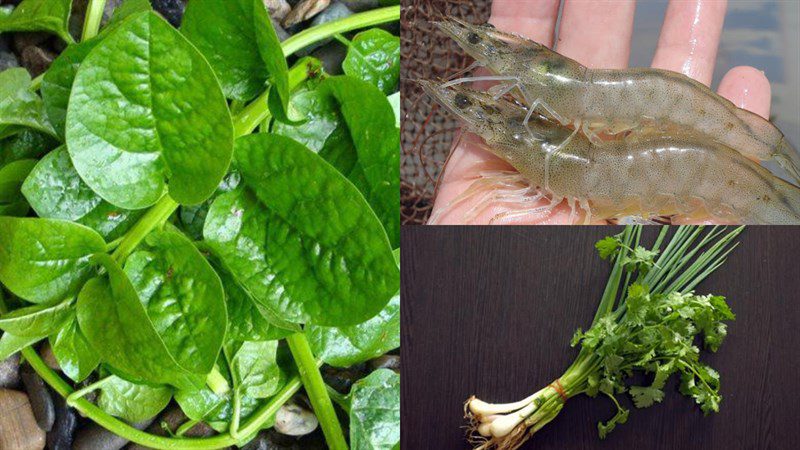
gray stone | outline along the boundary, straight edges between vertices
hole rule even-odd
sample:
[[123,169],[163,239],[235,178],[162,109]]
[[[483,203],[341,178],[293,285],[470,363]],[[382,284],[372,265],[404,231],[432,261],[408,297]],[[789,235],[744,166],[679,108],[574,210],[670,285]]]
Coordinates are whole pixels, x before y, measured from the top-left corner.
[[337,391],[345,394],[349,392],[354,383],[368,374],[366,364],[358,364],[345,369],[336,368],[331,366],[325,365],[322,368],[322,374],[326,383]]
[[104,24],[108,23],[113,15],[114,10],[121,4],[123,3],[123,0],[107,0],[105,5],[103,14],[102,23]]
[[[118,450],[125,446],[129,441],[107,430],[96,424],[92,424],[79,430],[76,435],[73,446],[73,450]],[[154,419],[144,421],[132,425],[136,428],[142,430],[146,428],[152,423]]]
[[[164,436],[167,434],[165,427],[169,429],[170,433],[174,433],[179,427],[189,420],[178,405],[172,405],[165,411],[147,428],[147,432],[155,435]],[[183,436],[186,437],[208,437],[216,433],[211,427],[204,423],[200,422],[187,431]],[[150,448],[136,444],[131,444],[125,450],[147,450]]]
[[350,16],[354,13],[344,4],[336,1],[314,18],[310,26],[315,26]]
[[372,371],[380,369],[389,369],[399,373],[400,369],[400,356],[396,355],[384,355],[369,361],[369,366]]
[[42,345],[39,351],[40,356],[43,360],[51,369],[55,370],[60,371],[60,367],[58,362],[48,341],[44,341],[46,342]]
[[271,20],[272,24],[277,36],[281,42],[282,42],[290,37],[290,35],[281,25],[275,18],[271,18]]
[[287,28],[304,21],[312,18],[329,6],[331,0],[301,0],[289,13],[283,21],[283,26]]
[[45,433],[38,426],[35,419],[27,396],[21,392],[5,389],[0,389],[0,449],[27,450],[42,450],[45,446]]
[[[20,357],[18,353],[13,355],[0,362],[0,388],[16,388],[19,384],[20,380],[19,373]],[[4,70],[2,67],[2,54],[0,54],[0,70]]]
[[75,431],[78,424],[78,418],[76,412],[66,404],[65,398],[55,394],[54,399],[56,419],[52,431],[47,434],[47,446],[48,450],[70,450],[72,446]]
[[343,74],[341,65],[345,58],[347,53],[347,47],[339,42],[333,41],[324,46],[313,51],[310,55],[320,60],[326,73],[333,75]]
[[290,436],[303,436],[311,433],[318,427],[319,423],[314,413],[296,403],[286,403],[280,408],[276,414],[274,427],[276,431],[282,434]]
[[378,0],[340,0],[351,10],[356,12],[360,12],[377,8],[381,6],[380,1]]
[[179,29],[185,8],[185,0],[150,0],[154,10],[158,12],[169,22],[175,27]]
[[42,45],[52,37],[48,34],[43,32],[17,32],[13,34],[13,48],[16,53],[21,55],[24,50],[28,47]]
[[20,369],[20,376],[28,396],[36,421],[41,429],[47,432],[51,430],[55,421],[55,411],[52,398],[43,380],[28,364],[23,364]]
[[282,21],[288,14],[291,10],[291,6],[287,2],[286,0],[264,0],[265,5],[267,8],[271,17],[278,21]]

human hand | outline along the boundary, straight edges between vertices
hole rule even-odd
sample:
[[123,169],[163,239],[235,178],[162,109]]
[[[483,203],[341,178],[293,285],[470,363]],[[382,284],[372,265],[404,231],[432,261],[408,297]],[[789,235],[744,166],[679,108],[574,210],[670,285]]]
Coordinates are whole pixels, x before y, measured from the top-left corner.
[[[626,67],[629,57],[635,6],[634,1],[606,0],[591,1],[565,0],[558,38],[557,51],[591,68],[621,69]],[[727,5],[727,1],[678,1],[672,0],[667,8],[652,67],[680,72],[710,86]],[[440,180],[439,191],[433,210],[434,215],[469,187],[485,171],[510,168],[508,164],[481,147],[475,136],[457,140]],[[553,46],[560,0],[494,0],[490,23],[499,29],[523,35],[549,47]],[[764,74],[753,67],[739,66],[728,71],[720,83],[718,93],[739,106],[767,118],[770,110],[770,85]],[[565,201],[544,218],[521,215],[518,219],[502,222],[514,224],[569,224],[570,210]],[[439,213],[436,224],[460,224],[479,199],[469,198]],[[498,214],[532,208],[532,204],[518,205],[498,202],[486,208],[469,223],[487,224]],[[679,217],[673,223],[684,223]],[[542,200],[542,207],[550,201]]]

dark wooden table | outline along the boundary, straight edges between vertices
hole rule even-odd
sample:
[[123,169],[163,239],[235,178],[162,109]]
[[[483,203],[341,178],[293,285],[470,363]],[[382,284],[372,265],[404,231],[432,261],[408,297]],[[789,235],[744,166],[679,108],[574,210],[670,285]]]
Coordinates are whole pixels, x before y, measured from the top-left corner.
[[[575,329],[590,324],[611,267],[597,256],[593,246],[598,239],[617,231],[610,227],[404,227],[402,235],[402,449],[469,449],[464,439],[462,402],[472,394],[491,402],[509,402],[521,399],[558,377],[578,353],[568,345]],[[702,358],[721,373],[723,402],[719,413],[705,417],[692,400],[679,394],[675,375],[667,385],[665,401],[646,409],[635,409],[627,395],[622,401],[632,410],[628,421],[603,440],[598,439],[596,422],[609,419],[615,410],[609,399],[578,396],[569,401],[560,415],[522,448],[529,449],[799,449],[800,441],[800,227],[762,227],[747,228],[725,266],[696,288],[698,292],[725,295],[738,318],[729,324],[729,336],[717,354],[704,353]],[[657,229],[645,230],[650,244]]]

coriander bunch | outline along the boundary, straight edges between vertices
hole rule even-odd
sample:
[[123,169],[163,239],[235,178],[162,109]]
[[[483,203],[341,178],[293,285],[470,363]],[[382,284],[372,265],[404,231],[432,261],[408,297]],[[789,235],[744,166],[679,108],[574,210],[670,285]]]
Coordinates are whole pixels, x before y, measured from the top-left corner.
[[[648,407],[663,400],[665,383],[672,374],[680,375],[680,392],[693,398],[706,414],[718,411],[721,400],[719,374],[700,360],[700,344],[710,351],[717,351],[727,332],[725,321],[733,320],[734,316],[723,296],[699,295],[692,292],[696,285],[724,263],[726,257],[736,246],[734,240],[743,228],[728,231],[720,227],[710,228],[688,226],[679,228],[668,238],[669,228],[664,226],[650,250],[640,244],[642,227],[627,227],[621,234],[600,240],[596,245],[601,258],[613,260],[613,268],[591,327],[587,331],[577,330],[570,344],[581,347],[577,358],[560,377],[523,400],[505,404],[491,404],[472,397],[466,402],[465,411],[470,423],[470,439],[477,449],[515,449],[557,416],[569,398],[582,394],[592,397],[602,394],[612,400],[618,411],[610,420],[598,423],[599,434],[602,439],[617,426],[627,421],[629,411],[620,404],[617,396],[627,392],[637,408]],[[626,381],[635,371],[650,374],[652,382],[641,386],[629,386]]]

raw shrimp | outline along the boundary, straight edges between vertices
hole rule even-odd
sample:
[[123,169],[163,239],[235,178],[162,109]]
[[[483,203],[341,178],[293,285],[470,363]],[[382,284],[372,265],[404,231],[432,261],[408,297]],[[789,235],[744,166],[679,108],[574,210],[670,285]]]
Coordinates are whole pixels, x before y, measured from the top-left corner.
[[[585,212],[584,222],[588,223],[592,217],[608,219],[635,216],[645,218],[678,215],[693,219],[713,219],[724,222],[750,224],[800,224],[800,188],[784,181],[733,149],[697,134],[666,135],[658,130],[642,132],[596,145],[583,135],[537,114],[532,115],[526,126],[527,109],[504,99],[496,99],[490,94],[470,90],[461,86],[450,87],[428,81],[419,81],[427,93],[466,123],[466,129],[482,137],[488,150],[506,161],[520,173],[491,174],[476,182],[489,186],[496,180],[505,190],[499,197],[492,197],[492,189],[476,186],[471,194],[486,190],[489,196],[478,202],[486,204],[496,201],[537,201],[534,207],[499,216],[545,215],[565,199],[573,210],[570,219],[576,218],[576,206]],[[519,192],[520,181],[528,182],[530,191]],[[549,205],[541,206],[541,198],[549,198]],[[445,209],[460,201],[463,197],[447,205]]]
[[513,34],[500,32],[489,25],[480,26],[458,21],[439,22],[439,27],[450,36],[481,65],[492,69],[498,76],[454,79],[453,84],[482,78],[506,82],[493,88],[498,96],[518,88],[532,114],[536,109],[564,124],[574,124],[596,143],[602,142],[596,136],[601,133],[612,134],[648,127],[689,127],[757,160],[774,160],[800,183],[800,157],[777,127],[755,113],[739,108],[704,85],[680,73],[652,68],[636,68],[617,70],[590,69],[531,40]]

